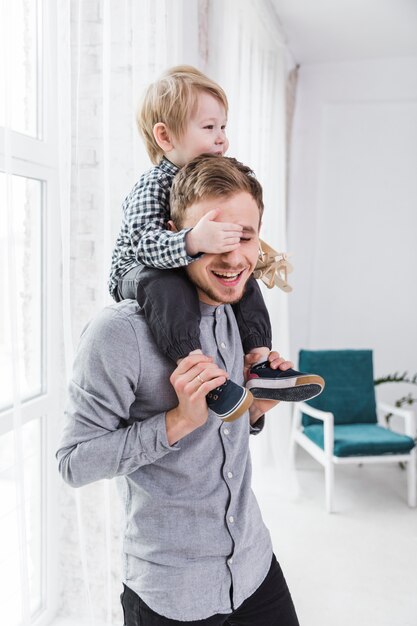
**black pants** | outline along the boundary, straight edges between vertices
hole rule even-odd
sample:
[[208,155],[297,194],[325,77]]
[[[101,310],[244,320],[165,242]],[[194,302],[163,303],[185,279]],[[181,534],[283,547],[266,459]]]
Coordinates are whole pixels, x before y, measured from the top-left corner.
[[125,585],[121,598],[124,615],[124,626],[173,626],[177,625],[194,626],[299,626],[298,620],[292,599],[280,566],[274,555],[270,569],[265,579],[258,589],[248,598],[232,614],[217,614],[203,620],[183,622],[169,619],[158,614],[145,604],[138,595]]
[[[186,356],[192,351],[201,348],[199,333],[200,312],[197,292],[194,286],[189,280],[184,270],[161,270],[140,265],[128,272],[119,281],[115,296],[118,301],[128,298],[136,299],[142,308],[159,349],[174,361]],[[248,282],[242,299],[233,307],[238,325],[243,347],[245,354],[254,348],[265,346],[271,349],[271,325],[269,316],[257,281],[252,276]]]

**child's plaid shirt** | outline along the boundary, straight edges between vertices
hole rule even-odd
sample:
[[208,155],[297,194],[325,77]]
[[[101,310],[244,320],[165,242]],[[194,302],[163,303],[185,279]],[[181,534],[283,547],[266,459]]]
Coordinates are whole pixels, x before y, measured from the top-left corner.
[[113,298],[119,279],[132,268],[140,263],[147,266],[164,269],[184,267],[197,258],[188,256],[185,246],[185,236],[190,229],[183,229],[178,232],[167,231],[167,223],[170,217],[169,197],[173,179],[178,170],[177,166],[164,158],[159,164],[143,174],[123,203],[123,221],[112,256],[112,262],[109,280],[109,290]]

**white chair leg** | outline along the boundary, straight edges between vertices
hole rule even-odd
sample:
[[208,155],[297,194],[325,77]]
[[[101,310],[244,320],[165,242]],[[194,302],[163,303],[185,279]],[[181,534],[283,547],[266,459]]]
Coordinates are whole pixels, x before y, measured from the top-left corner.
[[326,509],[328,513],[332,513],[334,511],[333,507],[334,501],[334,483],[335,485],[334,476],[334,465],[329,459],[325,466],[325,483]]
[[407,463],[407,481],[408,501],[408,505],[413,508],[417,506],[416,498],[417,482],[416,454],[416,449],[413,450]]

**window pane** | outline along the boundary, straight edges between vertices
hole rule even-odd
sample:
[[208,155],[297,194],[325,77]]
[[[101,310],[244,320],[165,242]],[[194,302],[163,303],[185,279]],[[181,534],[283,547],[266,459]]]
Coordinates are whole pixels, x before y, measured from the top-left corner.
[[[38,123],[39,115],[39,97],[42,92],[39,79],[40,57],[40,50],[38,34],[40,19],[38,0],[4,0],[5,14],[0,17],[0,38],[1,44],[0,73],[0,84],[6,87],[0,98],[0,126],[4,126],[6,122],[5,115],[5,98],[9,96],[8,105],[10,113],[10,118],[9,122],[13,130],[35,137],[40,138],[41,130]],[[8,41],[10,46],[4,59],[4,41]],[[2,75],[5,71],[5,63],[9,69],[6,74]]]
[[[41,450],[41,419],[36,419],[23,426],[21,431],[22,451],[23,459],[15,459],[14,433],[10,432],[0,437],[0,591],[1,623],[10,626],[17,626],[22,620],[22,565],[27,571],[29,587],[29,610],[32,615],[40,610],[42,603],[42,550],[41,539],[42,509],[41,505],[42,477]],[[20,549],[19,536],[19,516],[21,512],[18,507],[16,476],[16,465],[23,467],[24,483],[27,563],[21,563],[24,552]]]
[[[6,207],[8,202],[12,205],[13,225],[13,241],[8,241],[7,211],[3,209],[0,213],[0,284],[5,286],[4,296],[0,301],[0,370],[2,374],[2,383],[0,387],[0,408],[12,405],[14,374],[19,375],[19,391],[23,400],[42,393],[43,387],[42,298],[42,197],[43,181],[12,175],[8,193],[6,193],[7,178],[4,173],[0,173],[0,206]],[[18,340],[15,346],[18,357],[17,368],[13,368],[11,326],[12,321],[16,321]],[[9,297],[9,280],[16,296],[17,311],[13,319],[13,307]],[[10,276],[14,266],[10,262],[14,256],[16,275]]]

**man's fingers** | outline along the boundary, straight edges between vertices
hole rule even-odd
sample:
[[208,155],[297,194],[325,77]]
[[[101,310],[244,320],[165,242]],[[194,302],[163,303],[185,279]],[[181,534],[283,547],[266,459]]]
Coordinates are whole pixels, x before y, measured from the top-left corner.
[[292,369],[294,366],[293,362],[289,361],[284,361],[279,365],[279,369],[285,371],[289,369]]
[[200,386],[215,377],[223,376],[224,381],[228,374],[216,364],[212,362],[199,362],[182,373],[178,373],[179,367],[176,369],[177,374],[171,376],[171,382],[177,391],[189,394],[195,391]]
[[194,394],[193,394],[196,399],[199,398],[204,397],[211,391],[217,387],[218,387],[225,383],[226,377],[222,375],[211,379],[200,385],[200,387],[196,390]]
[[283,371],[287,370],[288,369],[293,368],[293,363],[290,361],[285,360],[285,359],[281,357],[277,359],[270,360],[270,367],[273,369],[278,369],[278,368]]
[[196,386],[198,388],[203,385],[210,382],[214,378],[223,377],[224,381],[228,374],[221,368],[214,363],[204,366],[203,367],[197,366],[188,371],[186,374],[182,376],[185,384],[184,390],[186,391],[195,390]]
[[274,350],[270,352],[268,356],[268,360],[271,362],[278,359],[282,359],[281,354]]
[[195,354],[189,355],[181,360],[176,369],[174,370],[173,375],[174,376],[183,374],[199,363],[208,363],[212,362],[212,357],[207,356],[203,354]]
[[262,353],[249,353],[245,355],[245,364],[246,366],[250,366],[253,364],[254,364],[260,360],[262,355],[260,354]]
[[[293,363],[281,357],[279,353],[275,351],[271,351],[268,357],[269,364],[272,369],[280,369],[283,371],[294,367]],[[250,368],[254,364],[260,359],[260,353],[250,353],[245,355],[244,368]]]
[[279,353],[275,351],[271,351],[268,357],[269,362],[272,369],[280,369],[284,371],[293,367],[293,363],[288,360],[283,358]]

